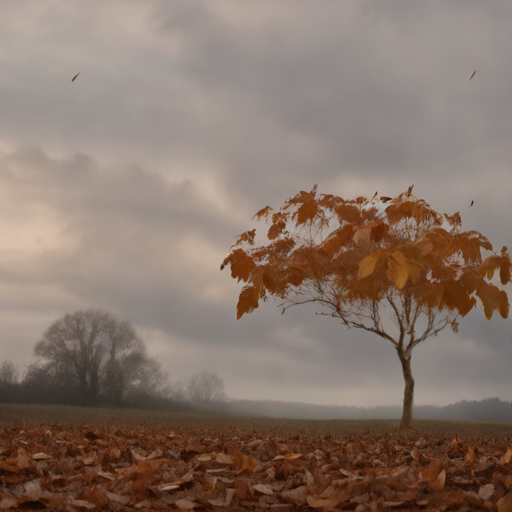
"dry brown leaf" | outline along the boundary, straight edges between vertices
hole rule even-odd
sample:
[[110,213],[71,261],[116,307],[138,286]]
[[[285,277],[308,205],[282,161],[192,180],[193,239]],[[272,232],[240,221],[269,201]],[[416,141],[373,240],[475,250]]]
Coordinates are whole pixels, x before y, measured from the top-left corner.
[[218,453],[217,453],[215,457],[216,462],[226,464],[233,464],[234,462],[233,458],[230,456],[222,452]]
[[498,512],[512,512],[512,492],[509,492],[508,494],[504,496],[499,500],[498,499],[497,506]]
[[436,479],[429,484],[430,489],[435,492],[439,492],[444,488],[446,477],[446,471],[443,469],[439,474]]
[[75,507],[80,508],[91,509],[95,509],[96,505],[85,500],[77,500],[72,498],[68,498],[67,503]]
[[137,452],[133,449],[130,449],[131,453],[134,459],[138,461],[144,461],[148,458],[144,456],[143,456]]
[[468,464],[472,466],[473,465],[477,462],[478,459],[475,453],[475,451],[473,447],[470,447],[465,457],[465,460]]
[[365,494],[358,495],[353,497],[350,501],[354,503],[363,504],[365,504],[369,502],[370,500],[370,494],[368,493],[363,493]]
[[105,493],[95,485],[93,485],[89,492],[87,492],[84,496],[87,500],[92,503],[101,508],[105,506],[109,503],[109,499]]
[[307,502],[310,507],[315,508],[331,508],[337,505],[339,501],[328,499],[318,499],[310,495],[308,496],[307,497]]
[[23,448],[20,447],[18,450],[17,460],[17,464],[18,466],[21,470],[26,469],[32,466],[33,463],[30,456],[27,451]]
[[145,508],[150,508],[153,504],[152,502],[148,500],[144,500],[134,505],[134,506],[136,509]]
[[489,500],[492,495],[494,494],[495,490],[494,484],[490,483],[488,484],[480,487],[478,493],[481,498],[485,500]]
[[0,509],[8,509],[13,508],[17,506],[17,500],[13,497],[4,497],[0,502]]
[[253,489],[261,493],[269,496],[273,496],[274,494],[274,492],[270,486],[263,484],[257,484],[253,486]]
[[51,459],[52,457],[42,452],[38,452],[40,453],[33,454],[32,457],[33,460],[44,460]]
[[[400,507],[406,502],[404,501],[387,501],[383,503],[384,508],[385,507],[392,508]],[[418,503],[419,505],[419,502]]]
[[170,491],[174,490],[179,489],[180,486],[175,484],[166,484],[158,486],[158,490],[161,492]]
[[125,496],[110,492],[100,485],[96,487],[101,490],[109,499],[117,503],[123,504],[124,505],[128,504],[130,500],[130,496]]
[[512,459],[512,449],[510,446],[507,450],[507,451],[500,460],[500,463],[503,464],[508,464]]
[[105,472],[99,469],[97,469],[96,472],[98,475],[109,480],[115,480],[115,478],[113,474],[109,472]]
[[300,506],[306,503],[307,490],[306,486],[301,486],[294,489],[281,492],[281,497],[288,501],[292,502],[296,505]]
[[195,508],[197,504],[190,500],[186,499],[180,499],[175,502],[176,506],[182,510],[191,510]]

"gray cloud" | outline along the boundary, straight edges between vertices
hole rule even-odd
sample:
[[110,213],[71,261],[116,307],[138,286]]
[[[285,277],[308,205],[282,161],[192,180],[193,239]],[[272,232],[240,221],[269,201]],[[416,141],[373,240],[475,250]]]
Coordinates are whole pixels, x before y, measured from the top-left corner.
[[[292,3],[219,1],[74,3],[23,0],[0,6],[0,172],[2,248],[0,262],[2,340],[0,358],[25,359],[42,332],[56,317],[78,308],[103,307],[133,322],[174,378],[183,378],[207,366],[222,374],[229,396],[368,405],[399,402],[403,389],[398,361],[390,346],[361,332],[345,331],[334,320],[315,316],[312,308],[297,309],[280,316],[271,302],[236,322],[235,307],[240,286],[218,267],[236,235],[257,225],[250,217],[267,203],[278,208],[288,196],[319,183],[319,191],[349,197],[379,193],[395,196],[414,183],[414,192],[440,211],[453,212],[475,203],[463,216],[464,228],[481,230],[499,250],[503,244],[512,249],[510,190],[512,65],[509,59],[511,6],[503,0],[484,5],[479,2],[325,2],[321,6],[300,0]],[[495,318],[488,323],[479,309],[462,320],[458,336],[447,332],[417,348],[413,357],[418,403],[438,403],[497,395],[507,400],[511,357],[510,320]]]

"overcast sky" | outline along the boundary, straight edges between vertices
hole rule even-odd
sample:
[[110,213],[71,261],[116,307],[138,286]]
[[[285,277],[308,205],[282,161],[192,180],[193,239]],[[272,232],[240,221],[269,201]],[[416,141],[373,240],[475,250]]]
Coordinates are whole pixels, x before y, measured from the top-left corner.
[[[442,212],[453,213],[476,201],[463,215],[463,229],[482,231],[499,252],[504,244],[512,249],[512,30],[512,5],[509,0],[350,1],[210,0],[0,0],[0,359],[28,364],[35,344],[52,321],[77,309],[102,308],[132,322],[174,382],[207,367],[222,376],[228,397],[363,406],[401,404],[404,386],[400,363],[390,344],[363,332],[345,331],[335,319],[316,316],[314,308],[292,309],[282,316],[272,301],[237,322],[236,303],[240,287],[220,265],[236,235],[258,226],[251,216],[266,204],[278,208],[287,198],[318,183],[318,191],[350,198],[378,194],[395,197],[414,183],[414,193]],[[462,319],[458,335],[446,330],[415,348],[412,359],[416,405],[439,404],[497,396],[512,401],[512,323],[495,314],[489,323],[479,308]]]

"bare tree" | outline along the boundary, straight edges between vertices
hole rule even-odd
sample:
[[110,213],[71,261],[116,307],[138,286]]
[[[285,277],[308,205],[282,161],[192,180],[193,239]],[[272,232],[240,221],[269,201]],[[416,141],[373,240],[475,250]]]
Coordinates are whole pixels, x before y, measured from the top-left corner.
[[13,386],[19,383],[20,372],[17,366],[12,361],[6,360],[0,366],[0,385],[5,386]]
[[102,310],[91,309],[67,314],[57,320],[49,327],[35,347],[34,353],[43,359],[46,371],[63,377],[68,386],[74,386],[81,398],[83,404],[93,405],[97,403],[102,392],[107,402],[119,406],[131,386],[140,384],[144,367],[151,364],[145,350],[145,345],[129,322],[119,320],[113,315]]
[[223,379],[214,372],[206,369],[202,371],[194,374],[189,380],[187,386],[187,397],[191,403],[205,403],[213,401],[219,401],[225,399]]

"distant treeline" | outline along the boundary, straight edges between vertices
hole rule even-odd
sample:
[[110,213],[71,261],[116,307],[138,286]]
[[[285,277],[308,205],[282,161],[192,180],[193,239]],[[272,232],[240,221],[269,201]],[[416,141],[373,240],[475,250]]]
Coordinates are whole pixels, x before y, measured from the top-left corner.
[[[220,414],[243,416],[261,416],[277,418],[330,420],[389,419],[400,419],[402,414],[402,406],[383,406],[367,408],[352,406],[326,406],[292,402],[266,401],[235,400],[227,402],[204,405],[203,410]],[[488,398],[480,401],[469,401],[465,400],[442,407],[432,406],[414,406],[413,411],[413,419],[460,421],[485,421],[512,422],[512,404],[497,398]]]
[[225,399],[223,379],[214,372],[206,369],[194,374],[184,382],[178,381],[171,385],[166,375],[155,371],[150,382],[140,379],[135,384],[128,387],[119,399],[114,402],[104,386],[100,385],[94,402],[84,402],[79,385],[71,379],[63,379],[61,375],[53,372],[45,366],[37,363],[32,365],[21,376],[16,366],[10,360],[0,364],[0,403],[37,404],[122,407],[157,410],[184,411],[193,411],[212,403],[219,407]]
[[56,375],[43,366],[31,365],[22,378],[5,379],[5,370],[12,368],[12,363],[8,361],[0,365],[0,403],[42,404],[67,405],[110,406],[141,408],[146,409],[187,410],[191,407],[184,401],[183,396],[177,396],[168,389],[157,388],[152,390],[145,386],[131,386],[123,395],[121,399],[113,401],[111,395],[105,392],[102,386],[98,391],[93,402],[84,400],[80,388],[71,380],[62,380],[60,375]]
[[184,382],[179,381],[172,384],[157,359],[148,356],[145,343],[129,322],[120,320],[109,312],[99,309],[91,309],[67,314],[53,322],[34,346],[36,361],[23,370],[10,361],[0,362],[0,402],[46,404],[126,407],[179,410],[190,409],[191,404],[221,401],[225,398],[223,380],[215,373],[206,369]]

